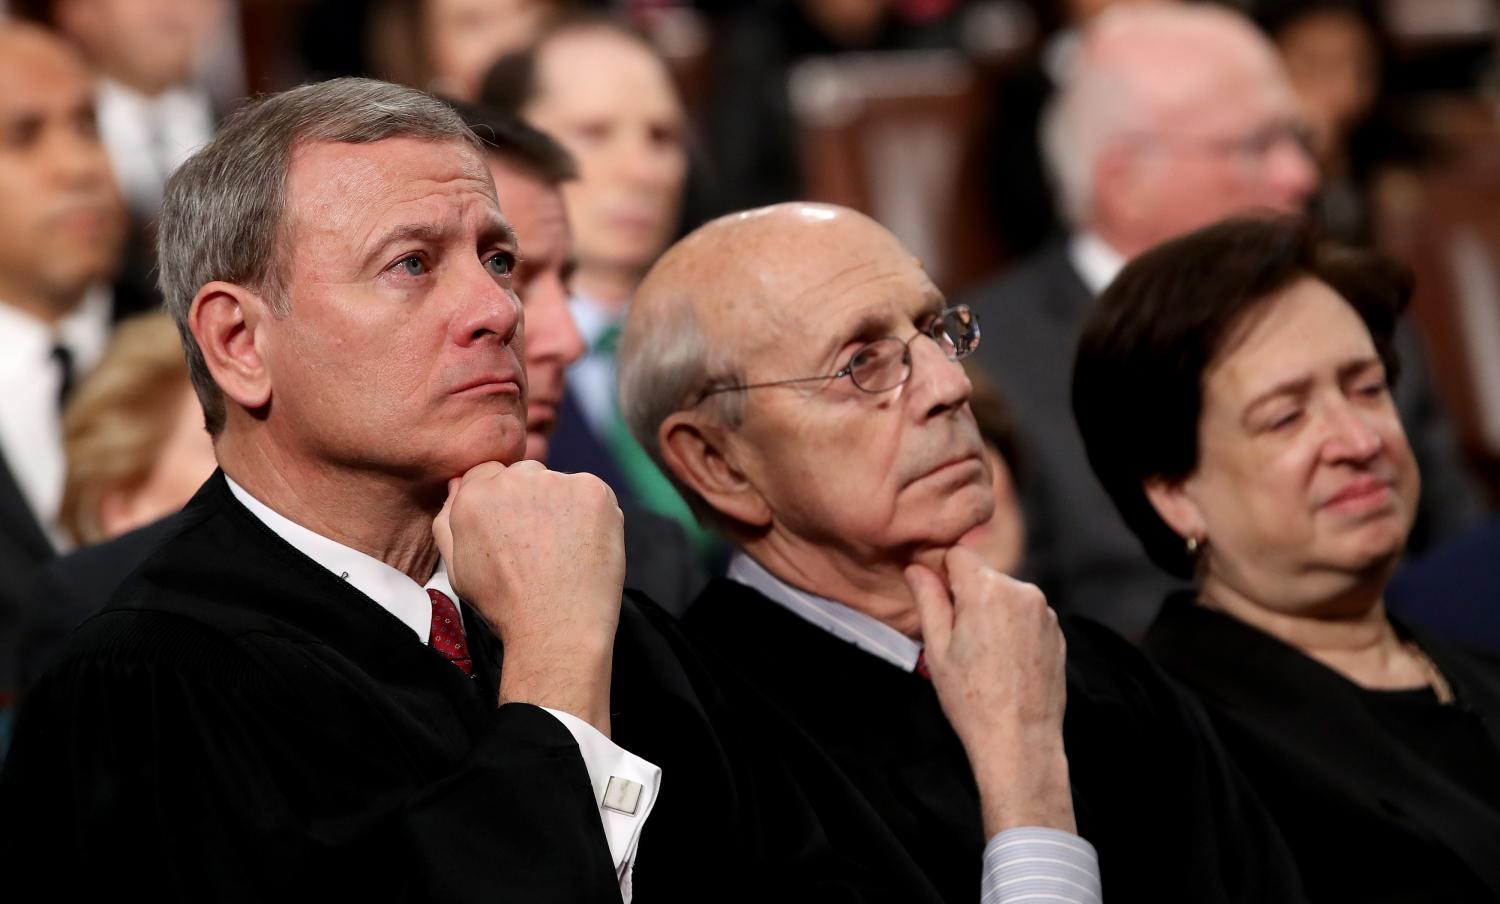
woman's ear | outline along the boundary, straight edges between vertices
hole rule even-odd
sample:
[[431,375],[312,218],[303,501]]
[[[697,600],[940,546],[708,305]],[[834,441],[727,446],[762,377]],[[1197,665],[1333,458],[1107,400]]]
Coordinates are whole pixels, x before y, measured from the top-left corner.
[[767,527],[771,521],[771,510],[764,497],[748,478],[736,459],[736,444],[731,443],[731,435],[718,425],[707,423],[693,411],[678,411],[669,416],[660,426],[658,436],[662,457],[676,478],[695,491],[717,511],[734,521],[754,527]]
[[188,316],[188,325],[215,382],[226,397],[241,407],[252,410],[263,408],[271,400],[271,374],[256,345],[257,327],[270,316],[265,301],[256,293],[238,284],[216,281],[204,285],[193,299]]
[[1143,481],[1143,489],[1150,503],[1165,523],[1181,537],[1202,540],[1206,538],[1206,523],[1197,504],[1191,497],[1186,480],[1169,480],[1159,477],[1153,477]]

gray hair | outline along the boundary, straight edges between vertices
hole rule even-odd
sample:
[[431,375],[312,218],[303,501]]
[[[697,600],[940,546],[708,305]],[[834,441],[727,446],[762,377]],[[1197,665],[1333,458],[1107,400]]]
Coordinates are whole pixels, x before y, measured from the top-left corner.
[[293,301],[287,294],[286,176],[296,148],[310,142],[365,144],[398,137],[460,142],[479,151],[483,146],[450,106],[418,90],[369,79],[344,78],[300,87],[253,101],[229,118],[213,140],[181,166],[167,183],[158,223],[159,289],[182,338],[192,382],[204,410],[207,429],[215,435],[222,430],[226,413],[223,398],[188,327],[187,317],[194,298],[203,285],[219,280],[249,287],[266,298],[274,316],[285,317]]
[[1117,72],[1108,71],[1075,58],[1059,91],[1043,111],[1040,139],[1044,163],[1058,196],[1059,211],[1065,223],[1074,228],[1087,228],[1093,197],[1093,167],[1100,153],[1113,142],[1127,134],[1132,125],[1129,115],[1131,105],[1127,87],[1120,82]]
[[664,461],[659,440],[660,427],[670,415],[697,405],[728,430],[738,429],[744,418],[744,395],[738,391],[702,396],[712,386],[743,383],[742,372],[705,336],[689,298],[677,296],[655,306],[652,317],[639,316],[638,312],[628,319],[617,353],[618,390],[622,416],[634,437],[685,500],[700,523],[709,528],[732,529],[732,525],[711,504],[677,477]]
[[[1143,70],[1140,49],[1146,47],[1202,48],[1205,40],[1228,37],[1253,44],[1258,53],[1275,56],[1267,40],[1243,14],[1214,4],[1114,5],[1092,21],[1069,49],[1057,93],[1043,113],[1041,149],[1065,219],[1074,229],[1089,227],[1095,201],[1094,167],[1103,151],[1148,136],[1157,129],[1158,97],[1162,84],[1174,84],[1186,76]],[[1120,49],[1133,46],[1138,53],[1122,59]]]

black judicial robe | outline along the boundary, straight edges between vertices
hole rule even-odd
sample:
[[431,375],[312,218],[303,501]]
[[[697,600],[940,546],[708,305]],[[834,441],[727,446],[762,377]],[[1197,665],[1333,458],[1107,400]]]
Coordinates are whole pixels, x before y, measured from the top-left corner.
[[1190,594],[1170,598],[1146,637],[1147,651],[1202,698],[1224,742],[1270,808],[1300,864],[1310,897],[1325,902],[1470,902],[1500,899],[1500,660],[1454,648],[1397,624],[1404,636],[1413,636],[1451,683],[1456,704],[1441,707],[1431,691],[1368,691],[1276,638],[1230,616],[1195,605]]
[[[1065,739],[1079,833],[1097,848],[1105,899],[1112,902],[1293,902],[1303,900],[1294,865],[1273,824],[1224,753],[1200,709],[1130,645],[1101,626],[1078,619],[1064,619],[1068,650]],[[930,683],[823,631],[745,586],[722,578],[712,583],[684,618],[688,634],[747,678],[792,724],[830,755],[842,776],[858,788],[948,902],[978,901],[984,835],[977,791],[965,752],[944,716]]]
[[[151,552],[106,608],[79,628],[25,700],[0,785],[0,843],[8,888],[46,888],[58,900],[134,891],[169,900],[299,900],[316,892],[354,901],[618,901],[619,891],[586,769],[572,737],[554,717],[531,705],[495,706],[501,651],[474,611],[464,608],[476,675],[470,680],[380,606],[290,546],[239,504],[216,473],[175,521],[176,533]],[[635,873],[635,900],[935,901],[935,895],[875,817],[812,748],[753,749],[742,740],[764,734],[763,715],[732,707],[676,633],[670,617],[644,600],[626,599],[617,636],[612,704],[613,736],[623,747],[663,767],[661,795],[642,835]],[[817,778],[804,789],[793,775]]]

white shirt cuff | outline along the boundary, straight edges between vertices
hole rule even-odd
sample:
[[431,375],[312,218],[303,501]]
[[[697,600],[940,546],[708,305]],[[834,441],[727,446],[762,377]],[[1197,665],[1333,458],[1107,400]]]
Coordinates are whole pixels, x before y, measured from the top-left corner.
[[1073,904],[1102,904],[1102,893],[1097,854],[1091,844],[1075,834],[1056,829],[1036,827],[1019,827],[1000,832],[990,840],[985,849],[980,904],[1016,904],[1022,902],[1069,902]]
[[625,904],[632,899],[632,874],[640,833],[654,805],[661,782],[660,768],[620,747],[587,722],[569,713],[542,707],[561,722],[577,742],[591,781]]

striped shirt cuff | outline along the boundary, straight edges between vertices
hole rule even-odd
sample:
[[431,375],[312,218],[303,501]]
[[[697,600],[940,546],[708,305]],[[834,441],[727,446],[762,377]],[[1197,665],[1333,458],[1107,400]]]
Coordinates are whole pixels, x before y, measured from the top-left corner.
[[1097,854],[1091,844],[1075,834],[1055,829],[1036,827],[1020,827],[1002,831],[990,840],[984,852],[984,871],[981,889],[981,904],[1016,904],[1020,902],[1058,904],[1103,904]]

